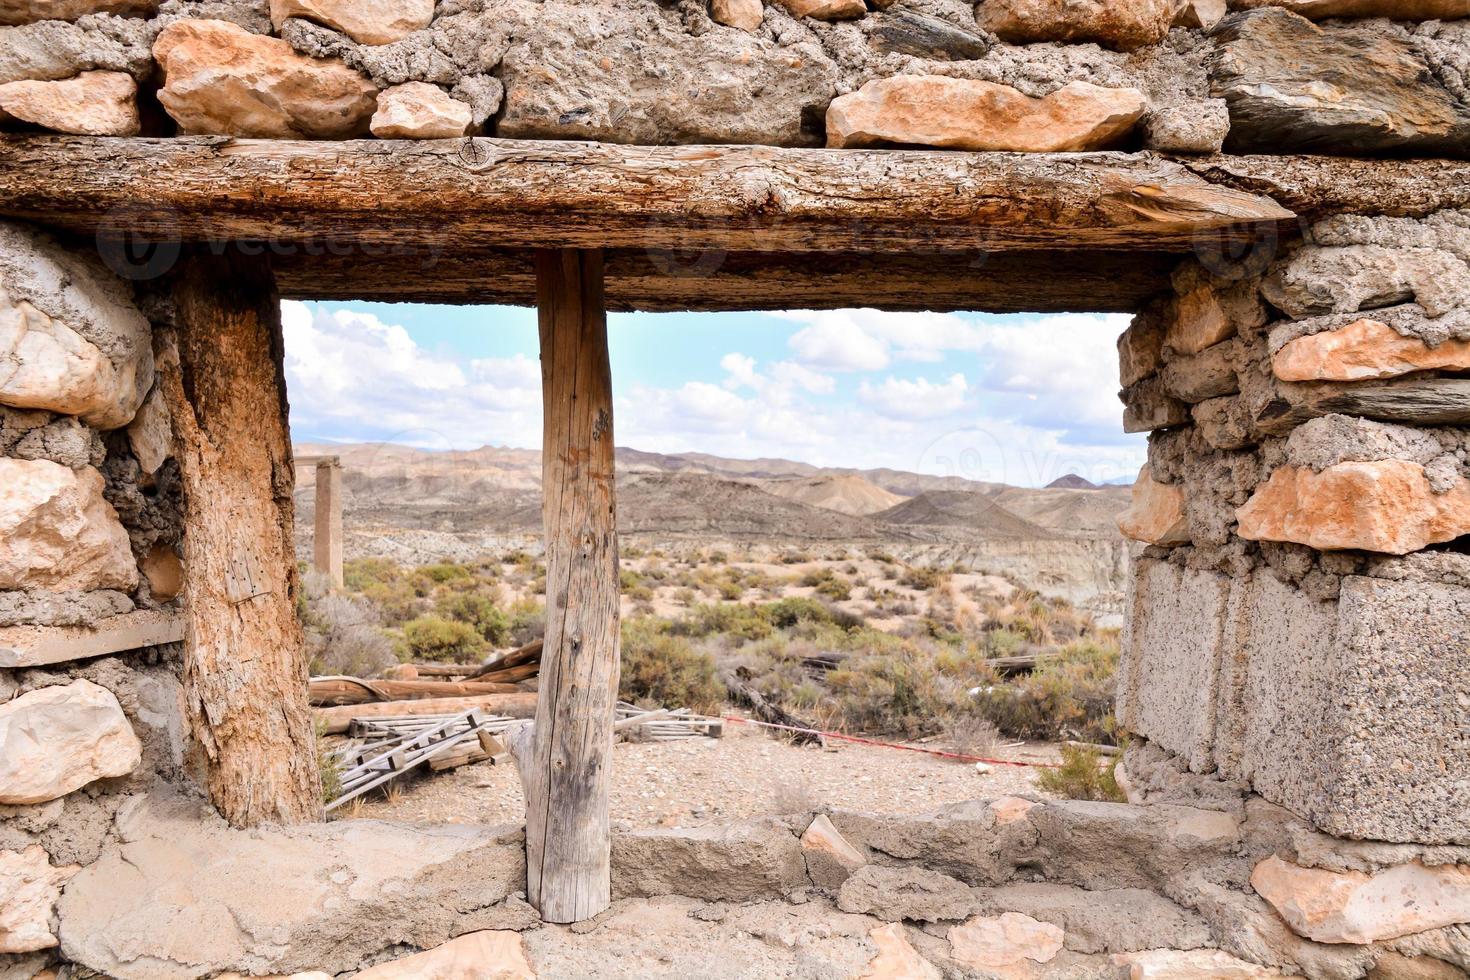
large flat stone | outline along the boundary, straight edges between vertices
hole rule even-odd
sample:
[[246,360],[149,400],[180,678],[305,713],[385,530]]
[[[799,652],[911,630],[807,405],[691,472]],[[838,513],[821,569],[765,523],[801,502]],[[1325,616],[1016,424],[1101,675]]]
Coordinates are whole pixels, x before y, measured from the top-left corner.
[[1435,493],[1423,464],[1402,460],[1340,462],[1317,473],[1308,467],[1282,466],[1273,471],[1268,481],[1257,489],[1247,503],[1238,509],[1239,535],[1246,540],[1292,542],[1323,550],[1359,550],[1402,555],[1470,533],[1470,480],[1459,476],[1448,493]]
[[1322,20],[1334,18],[1375,18],[1380,17],[1410,21],[1449,19],[1470,17],[1470,0],[1234,0],[1234,7],[1248,9],[1273,6],[1280,7],[1313,20]]
[[65,662],[183,641],[185,620],[177,611],[141,610],[107,618],[89,626],[62,626],[20,625],[0,627],[0,668],[30,667]]
[[428,27],[433,17],[435,0],[318,0],[269,0],[272,24],[278,29],[287,17],[303,17],[337,29],[361,44],[380,45],[402,40],[414,32]]
[[1130,571],[1128,609],[1117,690],[1117,716],[1121,725],[1185,758],[1193,770],[1204,772],[1213,768],[1216,715],[1215,695],[1225,642],[1231,590],[1231,580],[1219,573],[1191,570],[1163,561],[1144,558],[1134,562]]
[[136,413],[153,382],[152,328],[135,306],[130,289],[94,258],[81,250],[67,250],[26,226],[0,222],[0,404],[77,416],[96,428],[111,429],[126,425]]
[[0,705],[0,804],[31,804],[49,802],[100,779],[130,774],[141,761],[142,746],[113,693],[87,680],[76,680],[69,684],[38,689]]
[[1432,348],[1422,339],[1403,335],[1385,323],[1364,317],[1338,329],[1297,338],[1285,344],[1272,358],[1273,373],[1281,380],[1294,382],[1311,381],[1354,381],[1384,379],[1427,370],[1470,371],[1470,342],[1452,339]]
[[87,15],[104,13],[125,16],[148,16],[157,10],[158,0],[0,0],[0,25],[16,25],[45,20],[57,20],[72,21]]
[[508,930],[482,930],[461,936],[430,950],[375,966],[356,974],[355,980],[536,980],[536,975],[527,959],[520,933]]
[[126,72],[82,72],[71,79],[53,81],[35,80],[14,81],[0,85],[0,116],[7,115],[50,131],[78,135],[105,136],[137,136],[140,130],[136,82]]
[[1446,926],[1470,923],[1470,865],[1445,865],[1429,867],[1417,862],[1399,865],[1373,874],[1302,867],[1274,855],[1256,865],[1251,877],[1252,888],[1271,904],[1297,934],[1318,942],[1362,944],[1393,939]]
[[1138,90],[1102,88],[1085,82],[1073,82],[1043,98],[1032,98],[1011,87],[990,82],[931,75],[901,75],[869,81],[856,92],[835,98],[827,110],[827,144],[837,148],[908,145],[980,151],[1052,152],[1104,149],[1115,145],[1131,131],[1147,110],[1147,100]]
[[109,589],[130,590],[139,580],[127,533],[110,503],[103,497],[104,481],[100,472],[90,466],[76,471],[51,461],[0,458],[0,589],[40,589],[54,591]]
[[72,879],[59,905],[61,947],[66,958],[119,980],[193,980],[227,970],[256,975],[319,969],[331,974],[350,973],[399,944],[430,950],[465,932],[530,926],[536,918],[527,905],[506,899],[525,888],[523,837],[516,828],[463,825],[422,826],[351,820],[281,829],[233,830],[200,803],[164,797],[131,799],[118,814],[118,834],[98,860]]
[[729,825],[679,830],[649,830],[615,834],[612,839],[611,862],[613,898],[681,895],[713,901],[743,902],[782,897],[809,885],[802,849],[797,837],[783,823],[768,819],[755,819]]
[[215,20],[183,20],[172,23],[160,32],[152,49],[166,82],[157,97],[184,134],[212,134],[271,139],[343,139],[366,134],[375,108],[377,86],[340,61],[299,56],[285,40],[253,34],[230,22]]
[[1213,88],[1229,105],[1232,125],[1225,148],[1236,153],[1283,153],[1298,152],[1365,155],[1409,151],[1418,155],[1464,157],[1470,153],[1470,108],[1443,85],[1423,56],[1407,39],[1368,26],[1324,27],[1277,7],[1232,14],[1213,33],[1220,47],[1212,69]]

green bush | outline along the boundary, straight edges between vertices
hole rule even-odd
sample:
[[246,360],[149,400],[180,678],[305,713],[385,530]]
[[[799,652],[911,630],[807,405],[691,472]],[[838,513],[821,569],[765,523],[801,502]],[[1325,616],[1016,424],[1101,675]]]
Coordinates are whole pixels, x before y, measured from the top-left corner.
[[432,615],[418,618],[404,624],[402,646],[409,660],[473,663],[480,659],[486,648],[485,640],[475,628],[468,623],[451,621]]
[[1097,801],[1125,802],[1126,797],[1118,785],[1115,771],[1120,757],[1113,757],[1105,761],[1098,749],[1081,746],[1065,745],[1061,748],[1062,762],[1059,768],[1041,770],[1036,783],[1041,790],[1069,799]]
[[362,558],[346,561],[343,568],[344,586],[348,591],[361,592],[375,584],[392,582],[401,577],[401,571],[398,565],[386,558]]
[[492,646],[501,647],[510,642],[511,624],[510,617],[498,607],[498,595],[481,591],[450,593],[440,598],[436,604],[436,611],[441,617],[457,622],[469,624]]
[[698,713],[711,714],[720,712],[726,697],[724,685],[719,681],[714,660],[710,654],[695,650],[687,638],[669,633],[665,624],[650,617],[635,617],[626,621],[622,627],[620,697],[627,701],[672,708],[687,707]]
[[741,642],[761,639],[772,634],[772,622],[756,607],[730,603],[698,605],[670,625],[670,631],[675,635],[699,638],[715,635],[724,635]]
[[808,597],[788,597],[764,606],[765,613],[771,625],[779,629],[789,629],[802,622],[829,623],[833,622],[833,614],[831,609],[819,601]]
[[471,579],[475,576],[470,569],[463,565],[452,563],[436,563],[419,567],[414,574],[425,577],[435,584],[443,584],[458,579]]

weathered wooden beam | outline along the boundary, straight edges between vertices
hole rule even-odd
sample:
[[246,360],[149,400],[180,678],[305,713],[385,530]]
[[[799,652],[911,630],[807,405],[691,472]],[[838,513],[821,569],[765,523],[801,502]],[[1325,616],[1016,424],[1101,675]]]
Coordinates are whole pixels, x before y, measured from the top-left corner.
[[546,545],[546,622],[536,718],[526,751],[516,753],[527,798],[527,880],[529,900],[549,922],[575,922],[595,916],[610,905],[609,786],[614,714],[619,670],[619,608],[611,385],[603,295],[602,256],[597,250],[542,250],[536,256],[544,407],[543,505]]
[[[1153,296],[1170,289],[1169,274],[1182,258],[1177,254],[1135,251],[927,251],[915,253],[766,253],[637,249],[605,252],[606,297],[609,310],[679,311],[872,308],[903,311],[968,310],[998,313],[1037,312],[1134,312]],[[276,253],[273,264],[283,297],[294,299],[528,305],[535,302],[535,275],[531,256],[523,250],[458,249],[450,251],[404,248],[381,254],[306,254],[298,249]]]
[[1268,196],[1307,220],[1340,213],[1424,216],[1439,210],[1470,208],[1470,160],[1442,160],[1364,159],[1328,156],[1221,155],[1178,158],[1181,165],[1213,185]]
[[1295,215],[1261,194],[1214,186],[1180,164],[1152,154],[1029,154],[715,146],[641,147],[599,143],[470,139],[459,141],[270,141],[223,138],[119,139],[19,135],[0,140],[0,213],[90,234],[148,235],[181,240],[249,240],[280,244],[315,239],[322,250],[375,246],[621,247],[796,252],[1096,248],[1192,251],[1202,242],[1250,242],[1293,221]]
[[184,500],[184,703],[191,736],[203,753],[205,784],[212,802],[231,824],[290,823],[318,819],[323,809],[306,688],[307,672],[303,635],[294,607],[299,584],[293,547],[293,479],[282,362],[283,350],[278,300],[267,260],[227,250],[223,255],[188,254],[179,267],[174,289],[175,325],[159,359],[160,384],[170,407]]
[[497,694],[518,693],[518,688],[512,683],[488,682],[464,682],[437,680],[364,680],[349,678],[311,678],[308,687],[309,702],[314,706],[348,705],[389,701],[401,701]]
[[354,718],[392,718],[412,716],[457,714],[477,708],[493,714],[516,718],[529,718],[534,714],[538,695],[533,693],[512,693],[407,701],[383,702],[312,709],[312,717],[326,734],[341,734],[348,731]]

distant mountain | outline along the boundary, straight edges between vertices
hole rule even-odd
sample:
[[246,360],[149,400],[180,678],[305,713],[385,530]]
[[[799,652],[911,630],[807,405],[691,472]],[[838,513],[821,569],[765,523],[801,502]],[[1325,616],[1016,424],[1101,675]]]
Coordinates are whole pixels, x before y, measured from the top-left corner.
[[891,492],[859,476],[842,474],[793,479],[771,479],[762,481],[761,486],[766,492],[809,505],[854,516],[871,515],[902,503],[907,498]]
[[1014,513],[1001,505],[991,496],[960,491],[928,491],[872,516],[873,520],[887,524],[959,527],[972,531],[982,538],[1042,539],[1056,537],[1052,532]]
[[1098,485],[1076,474],[1069,473],[1047,484],[1046,489],[1075,489],[1086,490],[1097,489]]

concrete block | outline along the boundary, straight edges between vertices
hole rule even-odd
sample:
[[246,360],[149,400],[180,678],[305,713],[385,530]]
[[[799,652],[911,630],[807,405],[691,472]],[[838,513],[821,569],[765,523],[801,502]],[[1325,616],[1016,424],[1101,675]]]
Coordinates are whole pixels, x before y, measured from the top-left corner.
[[1121,725],[1184,758],[1195,772],[1207,772],[1214,768],[1217,687],[1230,612],[1231,579],[1213,572],[1192,570],[1158,560],[1139,559],[1131,570],[1124,650],[1117,691],[1117,714]]

